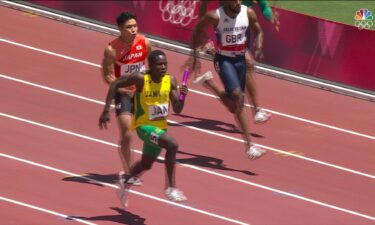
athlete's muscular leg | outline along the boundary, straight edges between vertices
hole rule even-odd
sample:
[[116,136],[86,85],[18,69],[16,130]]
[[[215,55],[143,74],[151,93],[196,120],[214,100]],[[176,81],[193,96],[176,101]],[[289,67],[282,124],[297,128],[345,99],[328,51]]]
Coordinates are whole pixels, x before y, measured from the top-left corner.
[[168,187],[176,187],[175,174],[176,154],[178,150],[178,144],[176,140],[171,136],[167,133],[165,133],[161,135],[161,136],[158,143],[159,146],[166,149],[165,160],[165,166],[167,177]]
[[124,113],[118,116],[118,120],[120,136],[120,142],[119,153],[123,168],[126,174],[129,174],[132,161],[132,154],[130,146],[131,138],[131,133],[130,128],[132,120],[132,114],[128,113]]
[[220,89],[215,82],[211,79],[204,82],[205,87],[206,87],[213,93],[220,98],[220,99],[226,107],[231,113],[234,113],[236,108],[235,104],[234,103],[226,94],[224,89]]
[[244,107],[244,95],[242,91],[237,89],[231,93],[231,97],[235,104],[236,109],[234,113],[235,119],[242,131],[243,139],[245,143],[245,150],[247,150],[250,146],[250,139],[248,129],[248,123]]
[[249,101],[251,100],[252,103],[254,107],[253,112],[254,112],[258,111],[258,107],[259,107],[257,99],[256,87],[255,78],[254,80],[255,66],[255,61],[250,52],[248,51],[247,50],[245,54],[246,66],[246,89],[248,93]]
[[154,157],[143,154],[141,158],[141,160],[137,161],[131,168],[128,179],[135,176],[138,176],[144,172],[144,171],[149,170],[151,169],[154,162],[156,161],[157,157]]

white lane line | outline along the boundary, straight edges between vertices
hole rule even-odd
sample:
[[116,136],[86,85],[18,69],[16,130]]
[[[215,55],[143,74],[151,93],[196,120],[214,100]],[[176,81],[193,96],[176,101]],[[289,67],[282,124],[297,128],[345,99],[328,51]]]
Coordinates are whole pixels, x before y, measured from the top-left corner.
[[[304,122],[331,129],[342,132],[347,133],[358,136],[375,140],[375,137],[370,135],[364,134],[346,129],[340,128],[335,126],[329,125],[306,119],[291,115],[283,113],[268,109],[264,109],[264,110],[273,114],[281,116],[300,121]],[[82,60],[64,55],[45,50],[30,46],[23,44],[0,38],[0,41],[10,44],[40,52],[52,55],[66,59],[85,64],[93,66],[100,68],[102,66],[101,65]],[[189,91],[195,93],[202,95],[217,98],[214,95],[199,91],[189,88]],[[248,104],[246,104],[247,107],[252,107]]]
[[[249,224],[238,220],[232,219],[231,218],[216,214],[203,210],[198,209],[190,206],[166,200],[155,196],[132,190],[130,190],[131,193],[144,197],[151,199],[168,204],[176,206],[192,211],[215,218],[233,223],[243,225],[247,225]],[[59,173],[70,176],[75,177],[79,177],[86,180],[100,184],[104,186],[118,189],[119,188],[115,185],[108,183],[103,182],[93,179],[74,173],[59,169],[49,166],[31,161],[17,157],[2,153],[0,153],[0,156],[10,159],[14,160],[31,165],[39,167]]]
[[[374,179],[375,179],[375,175],[369,174],[337,165],[325,162],[320,160],[314,159],[304,156],[270,147],[265,145],[255,144],[257,145],[271,151],[277,152],[286,155],[294,157],[311,162],[330,167],[344,171]],[[4,78],[10,80],[22,83],[28,85],[44,89],[50,91],[69,96],[74,97],[91,102],[99,104],[104,105],[104,102],[100,102],[100,101],[80,96],[55,89],[44,86],[15,78],[1,74],[0,73],[0,78]],[[195,127],[182,124],[171,120],[166,120],[170,123],[175,124],[191,129],[209,134],[236,141],[241,142],[245,142],[241,139],[240,139],[222,134],[207,130]]]
[[[305,84],[312,84],[317,87],[323,89],[333,90],[337,90],[341,91],[345,94],[350,93],[348,94],[362,98],[374,99],[375,97],[374,95],[367,93],[339,86],[324,82],[319,81],[296,75],[261,66],[261,65],[254,66],[259,70],[268,72],[275,75],[270,75],[273,76],[280,77],[285,80],[285,77],[294,81],[301,82],[305,82]],[[97,24],[62,15],[28,6],[8,1],[3,1],[4,3],[24,9],[30,10],[32,12],[38,13],[43,15],[54,19],[61,22],[61,20],[72,22],[75,25],[97,31],[111,35],[118,35],[121,33],[116,29],[112,28],[109,26],[104,26]],[[189,54],[193,51],[191,49],[183,46],[161,41],[153,38],[149,36],[149,40],[158,47],[159,46],[177,50],[178,53]]]
[[[62,218],[65,219],[73,220],[78,222],[90,225],[97,225],[97,224],[85,221],[81,219],[76,218],[60,213],[50,210],[33,205],[18,201],[1,196],[0,195],[0,200],[2,200],[11,203],[26,207],[43,212],[57,216]],[[23,213],[20,214],[23,215]],[[3,222],[5,222],[4,220]]]
[[[319,201],[304,197],[291,193],[280,190],[263,185],[248,181],[216,173],[216,172],[194,167],[184,164],[182,165],[208,173],[214,175],[219,175],[222,177],[228,178],[251,186],[277,193],[311,203],[353,215],[371,220],[375,220],[375,217],[360,213],[350,210],[333,205],[329,204]],[[115,185],[111,184],[102,182],[89,178],[85,177],[81,175],[48,166],[20,158],[6,154],[0,152],[0,156],[18,161],[50,170],[67,175],[76,177],[80,177],[87,180],[98,183],[104,186],[115,188],[119,188]],[[132,190],[131,191],[132,193],[148,198],[152,199],[177,206],[200,213],[207,215],[224,220],[239,224],[246,224],[246,223],[211,213],[188,206],[182,204],[171,202],[167,200]]]
[[[369,174],[351,169],[333,164],[307,157],[281,150],[267,146],[259,144],[254,144],[268,150],[280,153],[291,156],[311,162],[330,167],[362,176],[367,177],[373,179],[375,179],[375,175]],[[181,124],[177,122],[168,120],[169,123],[177,124],[184,127],[199,131],[205,133],[217,136],[236,141],[241,142],[245,142],[241,139],[235,138],[211,131],[195,127],[182,124]]]
[[36,51],[44,53],[55,56],[66,59],[81,63],[89,65],[96,67],[101,67],[100,65],[83,60],[80,60],[76,58],[71,57],[61,54],[56,53],[49,51],[41,49],[26,45],[0,38],[0,41],[5,42],[9,44],[15,45],[21,47]]
[[[290,116],[289,115],[280,113],[270,110],[265,110],[267,111],[275,113],[273,114],[277,114],[288,117]],[[215,96],[201,92],[204,96],[205,95],[212,97],[216,97]],[[298,120],[299,120],[302,118],[295,117],[293,116],[289,118],[292,118]],[[331,126],[327,126],[327,128],[336,129],[336,127],[332,126],[331,128]],[[302,119],[302,120],[301,121],[307,122],[311,122],[312,121]],[[316,123],[316,125],[325,126],[325,124]],[[361,136],[362,134],[354,132],[353,134]],[[343,129],[340,131],[347,132],[347,130]],[[368,136],[372,139],[374,138],[372,136]],[[367,136],[369,135],[365,135],[363,136]],[[193,90],[192,90],[193,92],[195,91]],[[199,91],[196,92],[199,93]],[[289,154],[292,155],[294,154]],[[314,122],[313,120],[312,122]]]
[[0,73],[0,78],[2,78],[13,81],[18,82],[24,84],[42,89],[53,92],[72,97],[94,103],[104,105],[104,102],[103,102],[89,98],[74,94],[56,89],[34,83],[19,79],[9,76],[5,75]]

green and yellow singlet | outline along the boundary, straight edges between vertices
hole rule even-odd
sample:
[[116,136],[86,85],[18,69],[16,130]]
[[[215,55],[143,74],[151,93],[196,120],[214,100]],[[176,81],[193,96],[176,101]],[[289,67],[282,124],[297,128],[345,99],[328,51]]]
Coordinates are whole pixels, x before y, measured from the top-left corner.
[[169,101],[169,96],[171,89],[171,80],[170,75],[167,74],[163,76],[160,83],[156,83],[152,81],[150,74],[144,74],[144,83],[142,92],[136,92],[134,98],[134,116],[133,129],[143,125],[151,125],[163,129],[167,129],[167,123],[166,119],[168,115]]

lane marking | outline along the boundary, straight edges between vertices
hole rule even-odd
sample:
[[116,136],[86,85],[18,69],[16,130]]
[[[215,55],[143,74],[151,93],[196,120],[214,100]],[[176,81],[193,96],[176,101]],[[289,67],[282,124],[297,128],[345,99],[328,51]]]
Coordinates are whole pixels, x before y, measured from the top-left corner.
[[0,78],[2,78],[20,83],[35,87],[49,91],[64,95],[72,97],[86,101],[102,105],[104,105],[104,102],[96,100],[78,95],[70,93],[56,89],[34,83],[19,79],[9,76],[5,75],[0,73]]
[[[370,135],[364,134],[346,129],[341,128],[334,126],[306,119],[291,115],[264,108],[264,110],[273,114],[291,119],[308,123],[334,130],[354,135],[370,139],[375,140],[375,137]],[[101,65],[82,60],[64,55],[41,49],[23,44],[4,39],[0,38],[0,41],[10,44],[36,51],[55,56],[70,60],[99,68],[101,68]],[[217,98],[215,95],[210,94],[192,89],[189,88],[189,91],[198,94],[210,97]],[[244,104],[248,107],[252,107],[252,106],[248,104]]]
[[44,50],[30,46],[22,44],[4,39],[0,38],[0,41],[5,42],[9,44],[15,45],[21,47],[36,51],[43,53],[47,53],[46,54],[55,56],[73,61],[96,67],[101,68],[101,66],[97,64],[93,63],[83,60],[81,60],[71,57],[61,54],[55,53],[50,51]]
[[[362,99],[374,101],[375,95],[368,93],[347,88],[309,78],[288,73],[265,67],[260,65],[255,65],[255,68],[259,70],[267,73],[274,77],[280,78],[284,80],[288,80],[306,85],[347,95],[357,97]],[[44,10],[36,8],[13,2],[3,0],[0,4],[2,3],[7,6],[10,5],[18,9],[30,11],[35,14],[44,16],[48,18],[51,18],[59,22],[63,22],[67,21],[74,25],[110,35],[117,36],[121,33],[118,30],[111,27],[108,24],[105,26],[74,18]],[[158,40],[151,37],[148,38],[154,46],[170,49],[178,53],[189,54],[193,53],[191,49],[183,46]],[[201,54],[201,56],[206,54]]]
[[[176,206],[192,211],[219,219],[237,224],[244,225],[248,225],[250,224],[237,220],[233,219],[206,211],[202,210],[186,205],[178,203],[177,203],[164,199],[151,195],[146,194],[138,191],[132,190],[130,190],[131,193],[144,197],[158,201],[175,206]],[[31,165],[39,167],[59,173],[63,174],[66,176],[75,177],[79,177],[88,181],[97,183],[104,186],[113,188],[118,189],[118,187],[119,186],[108,183],[103,182],[74,173],[64,170],[38,163],[17,157],[2,153],[0,153],[0,156],[10,159],[25,163]]]
[[[202,93],[204,94],[212,97],[216,97],[214,96],[212,96],[208,94]],[[265,111],[273,112],[274,111],[268,110]],[[278,114],[276,113],[274,112],[274,114]],[[281,113],[280,115],[282,115]],[[286,115],[288,114],[284,114]],[[288,117],[289,116],[287,116],[287,117]],[[297,118],[297,120],[298,120],[298,119]],[[324,125],[324,124],[323,123],[323,125]],[[334,129],[334,128],[333,127],[333,129]],[[344,131],[345,133],[345,130]],[[370,137],[371,137],[371,136],[370,135]]]
[[[268,150],[291,156],[311,162],[330,167],[344,171],[363,176],[373,179],[375,179],[375,175],[365,173],[351,169],[340,166],[322,161],[310,158],[297,154],[296,154],[281,150],[271,147],[259,144],[254,144]],[[169,123],[177,124],[191,129],[221,137],[232,140],[240,142],[245,142],[241,139],[240,139],[213,132],[213,131],[206,130],[199,128],[182,124],[181,124],[177,122],[168,120]]]
[[[271,110],[267,110],[267,111],[272,112]],[[274,114],[276,114],[275,112]],[[214,95],[214,97],[215,97],[215,96]],[[345,132],[345,131],[344,130],[344,132]]]
[[82,223],[90,225],[98,225],[81,219],[76,218],[54,211],[43,208],[33,205],[18,201],[1,196],[0,195],[0,200],[2,200],[11,203],[26,207],[43,212],[67,219],[76,221]]
[[[323,161],[310,158],[299,154],[295,154],[290,152],[281,150],[271,147],[253,143],[256,145],[268,150],[280,153],[284,155],[292,156],[297,158],[311,162],[330,167],[358,175],[364,176],[375,180],[375,175],[369,174],[355,170],[329,163]],[[43,89],[61,94],[66,95],[84,100],[102,105],[105,103],[97,100],[92,99],[69,93],[52,88],[26,81],[21,80],[1,74],[0,73],[0,78],[4,78],[10,80],[18,82]],[[172,120],[168,120],[167,119],[168,123],[174,124],[211,135],[217,136],[231,140],[241,142],[245,142],[241,139],[233,137],[207,130],[192,126],[182,124]],[[6,114],[0,112],[0,115],[24,121],[30,123],[28,120],[26,120]],[[39,123],[35,123],[36,126]],[[53,129],[58,129],[57,127]],[[72,133],[68,133],[73,135]]]
[[[375,220],[375,217],[374,217],[332,205],[319,201],[304,197],[288,192],[280,190],[263,185],[258,184],[253,182],[243,180],[236,178],[230,177],[230,179],[233,180],[250,185],[255,187],[291,197],[311,203],[329,208],[371,220]],[[40,167],[60,173],[71,176],[80,177],[83,179],[89,180],[91,182],[95,182],[104,186],[115,188],[119,188],[115,185],[95,180],[87,177],[83,177],[78,174],[59,169],[41,164],[24,159],[9,155],[8,154],[0,153],[0,156],[10,159],[16,160],[21,162]],[[182,204],[171,202],[167,200],[136,191],[130,190],[131,193],[159,201],[176,206],[177,206],[207,215],[224,220],[239,224],[246,224],[246,223],[215,214],[211,213],[188,206]],[[215,172],[199,168],[195,168],[192,166],[191,168],[197,169],[201,171],[215,175],[219,175]],[[220,174],[220,176],[225,177],[229,177],[225,175]],[[190,166],[185,164],[186,166]]]
[[[298,155],[303,156],[304,154],[305,153],[294,151],[287,151],[285,152],[289,152],[289,153]],[[291,156],[283,153],[281,153],[277,152],[273,154],[278,155],[283,157],[287,157]]]
[[22,12],[21,15],[31,17],[32,18],[39,17],[39,15],[32,13],[26,12]]

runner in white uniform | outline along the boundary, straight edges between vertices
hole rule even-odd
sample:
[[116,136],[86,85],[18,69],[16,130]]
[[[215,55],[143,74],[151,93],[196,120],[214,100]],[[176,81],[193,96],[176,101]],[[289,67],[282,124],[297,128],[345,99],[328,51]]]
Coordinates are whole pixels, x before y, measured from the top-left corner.
[[[246,64],[245,60],[246,44],[246,30],[250,27],[255,39],[255,50],[258,51],[263,47],[263,33],[253,10],[242,5],[240,0],[228,0],[223,2],[223,6],[207,13],[199,20],[194,29],[193,34],[193,41],[194,57],[192,69],[195,73],[197,69],[198,59],[196,54],[196,50],[198,46],[202,45],[202,37],[206,36],[204,31],[209,26],[213,26],[216,32],[218,44],[214,61],[215,68],[219,75],[226,91],[219,90],[216,85],[208,85],[211,90],[218,95],[230,112],[234,114],[239,125],[243,132],[243,139],[245,143],[245,150],[248,156],[253,159],[257,159],[263,155],[265,151],[257,146],[251,144],[248,128],[248,124],[244,108],[244,90],[246,79]],[[212,80],[207,80],[206,83],[212,82]]]

